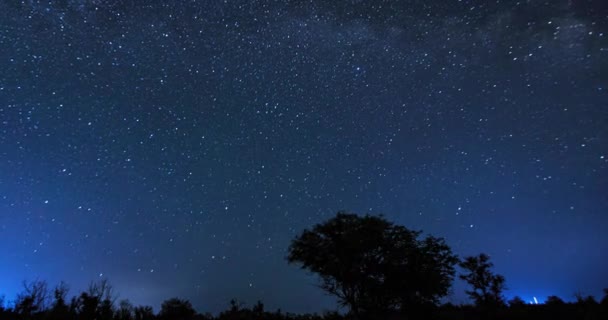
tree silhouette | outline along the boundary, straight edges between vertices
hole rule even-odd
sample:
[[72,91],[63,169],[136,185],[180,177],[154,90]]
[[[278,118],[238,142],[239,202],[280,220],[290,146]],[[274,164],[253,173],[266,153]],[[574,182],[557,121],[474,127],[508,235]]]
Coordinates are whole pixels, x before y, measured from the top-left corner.
[[15,304],[15,312],[21,316],[22,317],[26,319],[32,318],[33,315],[38,309],[34,303],[34,300],[29,296],[24,296],[22,297],[18,297],[18,299]]
[[190,301],[177,298],[173,298],[166,300],[162,303],[161,308],[159,315],[159,319],[174,320],[185,320],[192,319],[196,313],[191,304]]
[[589,295],[585,296],[583,294],[579,293],[577,293],[576,295],[575,293],[576,302],[577,304],[581,304],[581,305],[585,304],[592,305],[598,304],[598,303],[593,296]]
[[603,314],[605,318],[608,318],[608,288],[604,288],[603,290],[603,294],[604,294],[601,300],[600,301],[600,306],[601,314]]
[[15,304],[15,311],[24,318],[28,319],[33,317],[34,314],[38,312],[44,311],[47,306],[49,295],[47,282],[36,280],[31,282],[24,281],[23,283],[24,291],[18,295]]
[[114,314],[113,305],[116,298],[112,287],[107,279],[103,279],[97,282],[91,282],[86,292],[82,292],[77,298],[73,298],[71,304],[70,308],[72,312],[78,314],[81,319],[111,319]]
[[90,283],[87,292],[89,296],[96,297],[101,302],[105,304],[113,305],[116,299],[116,295],[115,295],[113,287],[107,279],[102,279],[98,281]]
[[548,296],[545,302],[546,305],[553,306],[560,306],[565,304],[565,303],[560,297],[553,295],[549,296]]
[[155,319],[155,315],[153,311],[153,308],[149,306],[139,306],[134,308],[134,320],[151,320]]
[[58,285],[57,285],[53,291],[54,300],[50,312],[50,319],[58,320],[62,320],[69,319],[70,313],[70,309],[66,301],[69,288],[66,283],[62,282]]
[[220,313],[218,319],[223,320],[230,320],[245,319],[248,315],[248,311],[245,307],[245,303],[241,302],[234,298],[229,301],[229,305],[228,309]]
[[115,320],[133,320],[133,314],[134,308],[130,301],[126,299],[119,301],[119,307],[117,311],[116,310]]
[[604,295],[600,301],[601,304],[605,306],[608,306],[608,288],[604,288],[603,291]]
[[75,308],[74,308],[81,318],[88,319],[93,319],[100,318],[99,306],[100,304],[100,299],[95,296],[91,296],[88,292],[83,292],[75,301]]
[[265,307],[262,301],[257,301],[257,302],[252,308],[252,313],[255,318],[262,318],[265,312]]
[[495,274],[491,271],[493,264],[489,261],[490,257],[485,254],[467,257],[460,263],[460,267],[466,271],[458,277],[467,282],[473,289],[465,291],[477,306],[487,306],[485,307],[504,305],[504,300],[502,293],[505,288],[505,278],[501,275]]
[[508,305],[511,307],[521,307],[526,305],[525,301],[520,297],[518,296],[516,296],[509,300]]
[[401,226],[395,225],[381,217],[367,215],[363,216],[340,212],[335,217],[323,223],[315,225],[311,230],[305,230],[293,240],[289,248],[288,262],[300,264],[302,268],[318,274],[321,279],[320,287],[338,298],[341,305],[348,306],[355,316],[384,315],[390,312],[400,311],[426,304],[433,304],[447,294],[452,282],[457,258],[442,239],[429,236],[419,240],[420,231],[413,231]]

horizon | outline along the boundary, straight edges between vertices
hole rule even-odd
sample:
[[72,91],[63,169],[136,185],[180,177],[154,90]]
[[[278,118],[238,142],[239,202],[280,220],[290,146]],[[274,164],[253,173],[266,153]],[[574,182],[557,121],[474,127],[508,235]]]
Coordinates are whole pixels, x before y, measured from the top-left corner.
[[[155,303],[147,303],[132,299],[128,296],[124,295],[118,289],[121,284],[113,283],[109,278],[101,278],[93,280],[80,288],[73,288],[66,282],[70,289],[68,293],[69,300],[80,293],[85,291],[86,287],[92,282],[103,280],[108,280],[116,292],[115,298],[116,302],[126,299],[135,305],[147,306],[151,306],[155,313],[159,311],[161,303],[166,300],[172,298],[186,299],[191,302],[195,310],[200,314],[209,313],[216,316],[222,311],[226,311],[230,301],[226,301],[225,307],[215,311],[208,310],[197,301],[194,301],[185,296],[174,296],[166,297]],[[545,296],[523,295],[511,293],[507,286],[504,296],[506,303],[516,297],[522,298],[527,305],[541,305],[545,304],[548,297],[555,295],[567,303],[576,303],[576,294],[580,294],[584,298],[591,296],[598,302],[604,296],[601,294],[597,294],[581,292],[575,292],[569,296],[562,296],[555,294],[549,294]],[[264,301],[259,299],[254,301],[242,301],[237,299],[236,301],[243,304],[243,306],[249,308],[259,301],[265,304],[267,310],[272,312],[278,310],[288,313],[302,313],[321,314],[327,311],[340,311],[344,312],[344,309],[337,306],[334,301],[333,306],[323,310],[304,312],[299,312],[292,310],[287,310],[278,306],[267,305]],[[23,292],[23,286],[20,282],[20,288],[15,290],[14,294],[10,295],[5,292],[0,292],[0,298],[4,298],[4,307],[12,307],[18,294]],[[450,295],[442,299],[439,305],[451,304],[463,306],[473,306],[474,302],[467,298],[460,299],[460,301],[454,301]],[[463,284],[463,280],[453,279],[458,284]],[[52,283],[48,283],[50,289],[57,284]],[[36,279],[43,281],[45,279]]]
[[[157,297],[154,302],[144,299],[134,299],[130,298],[129,294],[123,294],[121,288],[121,283],[115,283],[106,275],[99,275],[98,279],[93,279],[84,283],[76,287],[72,287],[70,283],[66,281],[70,289],[67,297],[75,296],[84,291],[90,283],[102,280],[108,280],[116,292],[116,302],[126,298],[135,305],[151,306],[156,313],[160,309],[160,305],[163,301],[174,297],[189,300],[197,312],[204,313],[208,312],[215,316],[227,307],[231,298],[225,302],[225,306],[220,306],[215,310],[210,310],[203,302],[195,300],[189,296],[181,295],[162,297]],[[602,296],[602,289],[598,289],[594,291],[586,292],[579,290],[566,295],[550,292],[540,289],[515,291],[511,289],[508,277],[506,283],[507,286],[504,293],[505,301],[509,301],[516,297],[523,299],[526,304],[544,304],[549,296],[556,296],[568,303],[573,303],[577,301],[576,295],[578,294],[584,297],[590,296],[599,301]],[[315,313],[320,314],[326,311],[342,310],[344,309],[337,306],[334,298],[327,296],[326,307],[319,310],[291,310],[265,302],[261,299],[256,299],[249,301],[241,300],[233,296],[238,302],[243,303],[245,307],[252,307],[258,300],[265,304],[268,311],[279,310],[291,313]],[[456,276],[450,292],[446,297],[442,298],[440,304],[445,304],[450,303],[456,305],[474,305],[472,300],[464,295],[466,283]],[[27,282],[37,280],[44,280],[44,278],[36,277],[24,279],[17,281],[11,281],[14,287],[12,291],[0,291],[0,297],[4,297],[4,306],[11,306],[18,294],[23,291],[23,281]],[[6,289],[6,279],[0,279],[0,289]],[[60,282],[56,283],[48,283],[51,288]],[[316,286],[316,284],[311,282],[310,286]],[[311,280],[317,276],[312,275]],[[320,293],[322,289],[316,288]]]

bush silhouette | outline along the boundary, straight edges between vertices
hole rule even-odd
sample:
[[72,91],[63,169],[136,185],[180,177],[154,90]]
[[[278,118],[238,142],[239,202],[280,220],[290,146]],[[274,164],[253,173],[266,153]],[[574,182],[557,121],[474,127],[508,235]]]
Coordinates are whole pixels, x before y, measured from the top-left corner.
[[190,301],[177,298],[172,298],[167,300],[162,303],[161,308],[159,315],[159,318],[165,320],[189,320],[193,318],[196,313],[191,304]]
[[560,306],[565,304],[565,303],[560,297],[553,295],[546,298],[545,304],[551,306]]

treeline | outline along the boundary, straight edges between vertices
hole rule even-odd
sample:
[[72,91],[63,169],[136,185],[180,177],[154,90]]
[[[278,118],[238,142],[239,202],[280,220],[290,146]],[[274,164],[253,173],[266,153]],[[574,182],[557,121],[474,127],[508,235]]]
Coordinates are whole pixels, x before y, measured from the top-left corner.
[[[93,283],[83,292],[68,299],[68,287],[64,282],[50,289],[45,281],[24,282],[24,289],[11,305],[0,303],[0,320],[212,320],[329,320],[338,319],[359,320],[436,319],[440,320],[465,319],[567,319],[608,320],[608,289],[604,289],[604,296],[599,303],[594,297],[577,295],[575,302],[565,302],[556,296],[550,296],[544,304],[527,304],[519,297],[506,302],[503,293],[506,288],[506,279],[501,275],[493,272],[493,265],[488,255],[482,254],[461,258],[454,254],[444,239],[431,236],[422,237],[422,233],[387,221],[381,216],[359,215],[341,212],[334,217],[305,230],[293,240],[288,250],[287,261],[319,276],[319,287],[336,298],[344,313],[332,312],[300,315],[267,311],[261,302],[249,307],[232,300],[227,309],[218,315],[202,314],[196,311],[188,300],[172,298],[163,302],[157,314],[150,306],[134,306],[127,300],[118,301],[109,282],[105,280]],[[474,304],[468,305],[440,304],[449,291],[456,276],[468,284],[467,294]]]
[[575,302],[565,302],[557,296],[550,296],[544,304],[527,304],[520,298],[516,297],[504,304],[490,308],[477,305],[462,305],[444,304],[432,306],[427,310],[418,310],[419,314],[406,315],[394,313],[381,318],[356,316],[351,313],[328,312],[321,314],[296,314],[286,313],[279,310],[271,311],[266,310],[263,303],[259,301],[252,306],[247,306],[234,300],[230,301],[227,309],[216,315],[196,312],[189,300],[177,298],[168,299],[163,302],[159,311],[155,312],[151,306],[135,306],[127,300],[119,300],[108,280],[102,280],[89,285],[88,289],[75,296],[68,298],[68,286],[63,282],[51,289],[44,280],[24,283],[24,289],[11,304],[0,300],[0,320],[343,320],[366,319],[436,319],[440,320],[465,319],[519,319],[523,320],[552,319],[584,319],[593,320],[608,319],[608,289],[604,290],[604,297],[598,302],[591,296],[584,297],[579,295]]
[[177,298],[171,298],[162,302],[160,310],[156,313],[151,306],[135,306],[127,299],[118,300],[116,294],[107,279],[91,283],[87,289],[79,294],[68,298],[69,287],[63,282],[51,289],[45,281],[23,282],[23,292],[19,293],[14,302],[7,302],[0,298],[0,320],[215,320],[246,319],[291,320],[343,319],[336,313],[329,313],[322,315],[298,315],[286,313],[280,311],[270,312],[266,310],[263,303],[259,301],[251,307],[245,307],[243,303],[231,300],[227,309],[215,316],[208,313],[200,313],[195,310],[189,300]]

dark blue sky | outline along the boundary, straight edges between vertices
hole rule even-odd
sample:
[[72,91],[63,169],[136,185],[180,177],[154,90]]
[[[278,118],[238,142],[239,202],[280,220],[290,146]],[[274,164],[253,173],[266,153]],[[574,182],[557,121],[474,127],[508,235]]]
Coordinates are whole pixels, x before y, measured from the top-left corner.
[[[384,215],[395,222],[445,238],[458,255],[490,253],[498,271],[506,276],[509,296],[521,295],[525,300],[555,294],[570,300],[575,292],[598,295],[608,284],[608,5],[602,0],[574,1],[206,1],[30,0],[0,2],[0,290],[11,299],[24,279],[66,280],[76,291],[92,280],[108,277],[124,298],[158,307],[160,301],[175,295],[190,299],[200,311],[218,312],[233,296],[250,304],[261,298],[267,306],[295,312],[331,310],[335,303],[315,287],[315,278],[285,263],[287,245],[298,232],[343,210]],[[463,302],[463,285],[456,283],[451,301]]]

